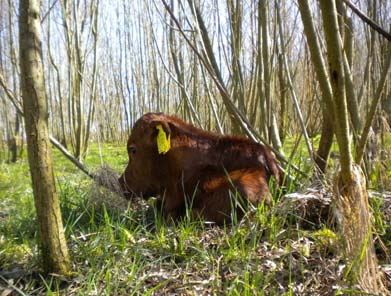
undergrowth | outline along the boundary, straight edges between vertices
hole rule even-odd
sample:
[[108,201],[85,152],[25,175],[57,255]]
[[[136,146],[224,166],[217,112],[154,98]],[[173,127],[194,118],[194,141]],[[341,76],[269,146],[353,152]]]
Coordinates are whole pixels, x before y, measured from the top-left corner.
[[[185,217],[182,221],[175,224],[164,220],[160,210],[155,207],[154,201],[143,202],[136,200],[122,207],[95,201],[90,189],[91,181],[76,169],[56,151],[55,153],[55,171],[66,235],[74,273],[73,278],[63,278],[56,275],[44,275],[40,273],[37,245],[37,236],[34,206],[27,160],[22,158],[15,164],[0,163],[0,290],[12,291],[18,295],[192,295],[306,295],[343,293],[348,288],[339,282],[343,268],[342,260],[337,255],[335,233],[322,224],[303,227],[299,218],[280,210],[281,191],[273,191],[274,201],[270,207],[263,204],[254,209],[242,221],[221,227]],[[88,167],[97,168],[103,164],[102,160],[119,172],[125,167],[127,159],[122,147],[104,145],[100,157],[98,147],[93,144],[85,161]],[[390,247],[389,226],[383,223],[382,199],[377,199],[373,204],[376,226],[386,245]],[[301,161],[303,169],[308,165],[303,151]],[[292,184],[287,193],[299,189]],[[301,183],[307,182],[301,177]]]

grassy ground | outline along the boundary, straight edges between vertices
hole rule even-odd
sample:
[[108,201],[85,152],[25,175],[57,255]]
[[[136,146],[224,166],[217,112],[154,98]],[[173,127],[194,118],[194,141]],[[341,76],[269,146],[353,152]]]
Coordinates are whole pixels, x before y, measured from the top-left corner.
[[[143,202],[137,200],[129,204],[107,192],[96,192],[96,186],[59,153],[54,150],[56,180],[60,197],[66,235],[75,274],[73,278],[64,279],[54,275],[45,276],[40,273],[36,243],[37,238],[34,207],[27,160],[23,158],[15,164],[0,163],[0,295],[172,295],[322,295],[340,293],[349,293],[350,289],[341,279],[345,271],[344,261],[336,255],[338,237],[320,222],[305,221],[300,212],[288,206],[279,192],[275,192],[275,204],[270,208],[261,205],[242,221],[226,227],[218,227],[194,220],[186,219],[175,225],[165,222],[153,205],[153,201]],[[127,161],[124,148],[106,144],[101,149],[93,144],[85,161],[88,168],[96,169],[106,162],[119,173],[125,166]],[[379,197],[373,205],[377,230],[383,239],[386,247],[391,248],[390,225],[385,216],[383,199]],[[304,145],[299,145],[300,150],[296,153],[294,163],[305,169],[308,165]],[[294,185],[289,191],[297,190]],[[102,196],[107,202],[102,204]],[[379,246],[379,254],[384,254]],[[290,143],[290,150],[295,144]],[[383,256],[383,263],[387,261]]]

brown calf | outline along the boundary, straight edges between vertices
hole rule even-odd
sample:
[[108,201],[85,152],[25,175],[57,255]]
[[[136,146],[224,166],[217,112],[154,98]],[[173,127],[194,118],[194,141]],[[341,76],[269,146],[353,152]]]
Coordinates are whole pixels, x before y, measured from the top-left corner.
[[[127,143],[129,162],[119,181],[126,197],[139,196],[146,198],[159,195],[163,204],[164,213],[169,217],[175,219],[183,215],[186,209],[186,205],[191,205],[192,214],[220,224],[227,220],[231,217],[232,207],[235,203],[235,195],[256,206],[263,200],[269,203],[271,198],[268,186],[269,179],[272,175],[281,186],[282,172],[269,149],[244,137],[221,135],[204,131],[186,123],[175,117],[165,115],[161,113],[149,113],[142,116],[135,124]],[[241,210],[237,208],[239,218],[244,214]]]

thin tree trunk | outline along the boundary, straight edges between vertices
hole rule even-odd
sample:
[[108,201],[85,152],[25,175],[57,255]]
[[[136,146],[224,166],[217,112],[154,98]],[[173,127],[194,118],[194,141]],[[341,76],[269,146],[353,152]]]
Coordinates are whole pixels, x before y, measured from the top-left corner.
[[92,16],[91,14],[92,23],[93,23],[91,31],[94,38],[93,49],[93,54],[94,58],[93,61],[92,78],[91,76],[92,81],[87,119],[87,122],[85,130],[83,149],[82,151],[85,156],[89,147],[90,132],[95,112],[95,103],[97,95],[97,90],[96,86],[97,82],[98,64],[97,59],[98,31],[99,2],[99,0],[96,0],[96,2],[91,4]]
[[64,147],[67,147],[67,135],[65,129],[65,124],[63,106],[63,96],[61,90],[61,86],[62,86],[61,82],[60,71],[54,60],[51,49],[51,43],[50,38],[51,34],[51,30],[50,24],[51,22],[50,17],[51,19],[51,15],[49,12],[48,17],[48,32],[47,36],[48,40],[47,42],[48,46],[48,56],[50,63],[53,67],[56,73],[57,90],[58,100],[60,123],[61,136],[59,137],[60,141]]
[[[174,35],[174,25],[173,20],[174,19],[170,18],[170,30],[168,34],[169,42],[169,49],[174,67],[176,75],[176,81],[180,90],[182,102],[186,103],[185,108],[189,114],[189,119],[191,123],[194,123],[193,117],[196,120],[198,125],[202,127],[201,121],[191,100],[187,92],[185,82],[185,76],[183,66],[183,59],[181,51],[177,49],[176,41]],[[173,1],[171,1],[171,5],[173,8]]]
[[336,5],[335,1],[320,1],[325,35],[330,77],[333,93],[334,110],[336,133],[340,154],[341,169],[335,183],[335,199],[338,222],[342,239],[342,249],[347,260],[347,267],[345,278],[351,287],[358,284],[361,289],[369,293],[378,293],[384,291],[382,284],[373,242],[371,216],[369,209],[364,175],[359,167],[352,163],[350,140],[345,92],[344,65],[341,40],[338,26]]
[[73,70],[72,100],[73,102],[73,117],[75,120],[75,157],[82,161],[83,155],[82,155],[84,140],[84,134],[85,130],[84,119],[84,102],[82,94],[83,74],[83,64],[81,52],[81,42],[79,34],[79,21],[77,11],[77,4],[73,2],[72,7],[72,11],[74,28],[74,43],[72,48],[74,55],[74,59],[72,62],[74,63]]
[[231,57],[231,66],[232,86],[233,98],[234,102],[237,102],[238,107],[241,112],[246,112],[245,103],[244,88],[244,84],[240,59],[242,44],[242,17],[243,19],[242,5],[239,0],[228,0],[227,3],[228,11],[230,18],[230,29],[231,33],[230,35]]
[[4,97],[1,97],[4,102],[3,104],[4,108],[4,117],[5,127],[7,147],[7,152],[6,150],[7,156],[7,162],[10,162],[10,160],[12,157],[12,150],[13,150],[15,146],[13,142],[14,142],[12,135],[12,131],[11,126],[8,115],[7,108],[8,110]]
[[308,46],[311,56],[317,78],[323,97],[322,108],[323,120],[321,136],[318,150],[315,157],[315,162],[320,172],[325,172],[327,162],[332,144],[334,129],[331,110],[333,110],[332,95],[332,89],[327,74],[326,65],[322,56],[321,50],[315,30],[308,1],[309,0],[298,0],[299,8],[301,14]]
[[296,93],[294,89],[290,73],[285,54],[283,38],[282,20],[281,17],[279,4],[276,2],[277,19],[278,25],[280,38],[281,56],[283,65],[285,70],[287,82],[289,88],[291,92],[291,96],[293,100],[294,106],[299,120],[302,133],[303,134],[310,158],[313,159],[313,154],[312,147],[307,131],[301,111]]
[[41,261],[44,272],[51,273],[68,274],[70,266],[67,247],[65,239],[57,191],[55,185],[52,157],[49,139],[47,102],[46,103],[42,59],[41,29],[40,16],[40,1],[30,0],[20,0],[19,18],[21,82],[23,104],[26,123],[26,131],[28,150],[28,156],[33,187],[34,198],[38,221],[38,228],[40,244]]
[[273,145],[276,150],[281,151],[281,143],[278,132],[277,123],[275,115],[272,104],[271,81],[271,71],[269,66],[271,58],[270,55],[269,50],[270,44],[269,46],[268,13],[268,5],[266,0],[259,0],[259,9],[261,25],[262,35],[262,41],[263,75],[263,82],[264,92],[266,104],[266,118],[262,119],[267,121],[267,125],[269,138],[268,139]]
[[278,61],[278,76],[280,91],[280,108],[281,108],[279,120],[279,136],[281,140],[282,143],[284,143],[285,138],[287,131],[287,114],[286,109],[287,111],[286,104],[286,96],[287,90],[286,81],[284,76],[284,72],[283,59],[282,54],[279,54]]
[[345,93],[345,83],[344,68],[342,48],[336,17],[337,14],[334,1],[325,1],[329,3],[321,2],[320,4],[322,12],[325,34],[327,50],[327,54],[329,65],[329,73],[333,94],[334,115],[336,122],[335,129],[340,151],[341,173],[344,183],[351,179],[352,157],[350,149],[349,126],[348,124],[347,105]]
[[[197,22],[198,29],[200,33],[202,42],[204,49],[203,56],[204,64],[214,79],[221,94],[224,104],[226,107],[231,120],[232,127],[233,133],[240,134],[242,125],[238,123],[238,117],[240,117],[236,114],[240,111],[236,107],[232,101],[222,77],[221,73],[216,60],[206,26],[204,22],[200,11],[198,7],[193,0],[188,0],[192,12],[196,18]],[[168,8],[168,6],[165,7]]]
[[380,79],[379,83],[376,89],[374,97],[372,102],[370,108],[358,145],[355,159],[356,163],[360,164],[363,158],[365,148],[368,138],[369,133],[377,108],[379,104],[385,83],[389,70],[391,63],[391,45],[389,47],[385,63]]
[[258,3],[257,36],[257,54],[256,58],[257,70],[257,87],[256,85],[257,93],[257,98],[260,103],[260,129],[262,132],[265,139],[269,138],[268,124],[267,119],[267,108],[264,90],[263,85],[264,85],[263,80],[263,74],[264,70],[263,59],[262,52],[263,54],[263,44],[262,46],[263,35],[262,30],[263,32],[262,21],[262,14],[261,12],[262,8],[262,4],[260,0]]
[[[8,12],[9,39],[10,51],[11,62],[13,67],[11,68],[12,74],[13,88],[13,92],[16,93],[17,89],[17,61],[15,51],[14,41],[13,34],[13,28],[12,15],[13,13],[11,8],[13,7],[12,1],[8,0],[8,4],[10,8]],[[15,119],[15,127],[13,131],[10,129],[8,134],[9,138],[8,146],[11,153],[11,162],[15,163],[17,161],[18,151],[18,141],[20,130],[20,125],[19,116],[16,110]]]
[[351,68],[353,55],[352,48],[352,35],[351,20],[347,17],[346,12],[345,6],[342,2],[338,1],[337,4],[338,21],[340,34],[343,41],[344,49],[342,53],[344,70],[345,84],[347,105],[352,125],[353,131],[353,138],[355,143],[361,130],[361,124],[359,114],[359,110],[356,95],[354,90],[354,86]]

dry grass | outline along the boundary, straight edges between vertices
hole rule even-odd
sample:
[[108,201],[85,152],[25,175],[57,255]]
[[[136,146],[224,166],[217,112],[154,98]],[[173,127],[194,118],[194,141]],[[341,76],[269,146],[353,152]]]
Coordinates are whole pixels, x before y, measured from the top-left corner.
[[89,195],[90,197],[89,202],[89,206],[101,206],[104,204],[108,207],[113,209],[126,210],[128,206],[128,202],[124,199],[120,185],[118,181],[119,176],[115,170],[111,168],[108,164],[104,164],[104,165],[95,171],[94,176],[94,181],[95,182],[91,183]]

